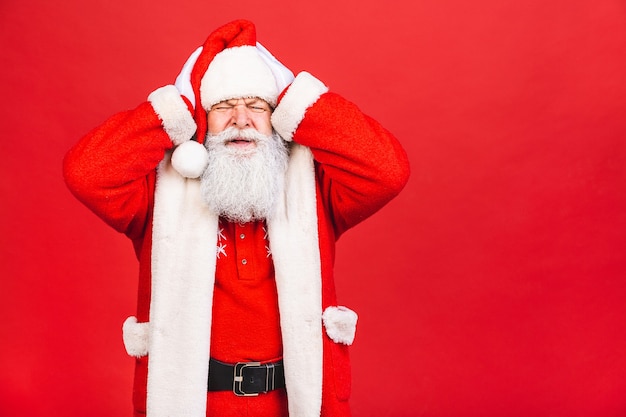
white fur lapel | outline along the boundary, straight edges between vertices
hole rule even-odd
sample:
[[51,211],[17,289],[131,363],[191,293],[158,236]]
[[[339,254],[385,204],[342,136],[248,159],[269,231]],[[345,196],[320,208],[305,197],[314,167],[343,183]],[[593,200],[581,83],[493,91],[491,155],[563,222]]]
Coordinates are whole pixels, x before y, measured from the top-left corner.
[[153,226],[152,259],[152,292],[150,310],[149,356],[147,414],[151,417],[205,417],[211,316],[215,266],[216,258],[214,254],[217,238],[218,217],[209,211],[201,199],[199,180],[182,178],[171,166],[169,152],[158,167]]
[[321,409],[322,385],[322,326],[321,273],[317,215],[315,178],[312,154],[308,148],[293,143],[290,155],[290,161],[285,183],[285,189],[274,216],[268,220],[268,231],[275,268],[280,311],[286,384],[288,393],[289,415],[295,417],[319,417]]

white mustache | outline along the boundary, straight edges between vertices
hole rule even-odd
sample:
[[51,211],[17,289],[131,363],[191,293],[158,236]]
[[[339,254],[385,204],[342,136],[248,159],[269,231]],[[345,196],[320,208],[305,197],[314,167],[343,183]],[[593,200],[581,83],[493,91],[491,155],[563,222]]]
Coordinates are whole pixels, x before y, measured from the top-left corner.
[[225,130],[217,134],[207,134],[207,141],[211,142],[211,144],[225,144],[229,142],[234,140],[241,139],[258,142],[266,141],[272,138],[270,136],[266,136],[259,132],[255,129],[251,128],[245,129],[239,129],[234,127],[230,127]]

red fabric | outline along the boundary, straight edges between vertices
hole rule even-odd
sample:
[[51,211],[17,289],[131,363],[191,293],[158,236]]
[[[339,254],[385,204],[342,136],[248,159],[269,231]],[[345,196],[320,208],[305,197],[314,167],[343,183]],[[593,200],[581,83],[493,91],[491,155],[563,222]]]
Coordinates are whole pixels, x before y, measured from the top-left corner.
[[155,177],[155,168],[163,158],[166,151],[172,148],[172,142],[161,126],[161,122],[149,102],[145,102],[132,111],[123,112],[113,116],[102,125],[88,134],[68,152],[64,160],[64,178],[69,188],[78,199],[116,230],[125,234],[135,241],[143,239],[153,203],[153,193]]
[[278,303],[272,258],[268,251],[269,243],[266,238],[266,230],[263,222],[250,222],[242,225],[221,220],[218,240],[216,273],[213,306],[213,320],[211,334],[211,356],[218,360],[229,363],[252,361],[274,361],[282,357],[282,340],[280,330]]
[[[333,273],[335,241],[346,230],[368,217],[397,194],[407,181],[409,172],[407,157],[395,138],[372,119],[362,114],[358,108],[336,94],[326,93],[308,111],[294,135],[293,140],[311,148],[316,162],[319,241],[322,273],[322,308],[337,304]],[[131,238],[140,262],[140,270],[137,319],[141,322],[149,321],[151,246],[151,221],[154,192],[155,168],[171,144],[149,104],[144,103],[133,111],[115,115],[80,141],[66,156],[64,170],[67,183],[78,198],[108,223]],[[333,342],[324,334],[323,341],[323,367],[322,416],[349,416],[350,367],[347,347]],[[145,410],[147,357],[137,361],[134,397],[135,410],[139,413]]]
[[402,189],[406,182],[409,174],[409,166],[406,154],[397,140],[377,122],[360,111],[357,106],[334,93],[325,93],[316,104],[308,109],[305,118],[298,127],[293,137],[294,141],[311,148],[319,167],[318,172],[323,195],[326,208],[332,215],[332,224],[337,237],[347,230],[376,212]]
[[243,417],[247,416],[262,417],[288,417],[287,402],[287,395],[285,389],[280,389],[253,397],[237,397],[231,392],[212,392],[208,394],[208,400],[207,417]]
[[[287,402],[287,395],[285,389],[280,389],[253,397],[239,397],[228,391],[207,392],[207,417],[244,417],[248,415],[256,417],[288,417]],[[146,414],[143,409],[139,410],[135,409],[134,417],[144,417]]]

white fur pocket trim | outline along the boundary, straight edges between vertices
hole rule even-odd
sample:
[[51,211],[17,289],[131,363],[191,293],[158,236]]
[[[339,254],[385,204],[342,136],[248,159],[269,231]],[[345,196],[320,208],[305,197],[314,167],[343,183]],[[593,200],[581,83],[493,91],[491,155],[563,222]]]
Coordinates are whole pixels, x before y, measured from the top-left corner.
[[328,336],[336,343],[351,345],[354,341],[358,316],[355,312],[344,306],[332,306],[327,308],[322,315],[323,322]]
[[126,350],[129,355],[137,358],[147,355],[149,350],[149,323],[138,323],[136,317],[130,316],[125,321],[122,327],[123,333],[123,339]]

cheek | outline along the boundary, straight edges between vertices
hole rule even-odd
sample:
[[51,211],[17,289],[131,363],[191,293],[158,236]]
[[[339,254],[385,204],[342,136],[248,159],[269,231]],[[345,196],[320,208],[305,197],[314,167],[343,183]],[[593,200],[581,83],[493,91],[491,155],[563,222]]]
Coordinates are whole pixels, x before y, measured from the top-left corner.
[[209,112],[207,118],[207,129],[209,133],[214,134],[219,133],[225,129],[228,119],[222,115],[217,114],[214,112]]
[[273,130],[271,123],[271,113],[269,113],[268,116],[259,117],[258,119],[255,119],[255,129],[259,131],[260,133],[265,135],[268,136],[272,134]]

